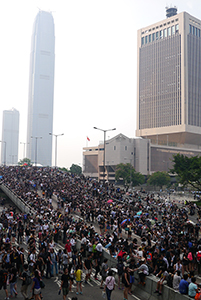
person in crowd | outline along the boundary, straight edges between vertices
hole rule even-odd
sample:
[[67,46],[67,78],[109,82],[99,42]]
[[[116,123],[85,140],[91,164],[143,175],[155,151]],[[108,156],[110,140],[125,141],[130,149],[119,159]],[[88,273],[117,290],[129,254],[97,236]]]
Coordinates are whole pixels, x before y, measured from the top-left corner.
[[[21,280],[22,280],[21,292],[25,300],[28,300],[28,296],[27,291],[28,291],[28,287],[31,283],[32,279],[31,281],[30,271],[28,269],[28,264],[24,264],[24,270],[22,274]],[[30,277],[30,281],[29,283],[29,279]]]
[[161,278],[158,280],[156,289],[154,293],[159,293],[157,294],[162,295],[162,289],[164,284],[166,284],[166,279],[168,275],[168,273],[166,267],[162,266],[160,271],[159,272],[156,276],[157,277]]
[[36,271],[34,271],[33,286],[32,284],[31,291],[33,291],[34,297],[35,300],[41,300],[40,295],[41,292],[40,281],[39,273]]
[[111,300],[111,296],[112,292],[115,288],[115,279],[111,270],[109,270],[108,275],[106,278],[105,283],[104,291],[105,291],[107,296],[107,300]]
[[76,294],[79,294],[79,288],[80,290],[80,294],[82,294],[82,270],[80,268],[78,264],[76,267],[75,275],[76,283]]
[[145,285],[145,280],[147,275],[148,277],[149,273],[149,269],[146,263],[146,262],[145,258],[142,258],[139,262],[139,267],[133,270],[136,271],[137,271],[139,275],[139,280],[140,278],[139,284]]
[[109,259],[105,258],[101,266],[101,274],[102,278],[101,280],[100,289],[103,289],[103,286],[102,286],[105,281],[107,276],[107,272],[109,271],[109,267],[107,263],[109,261],[107,260]]
[[5,300],[8,300],[9,299],[7,287],[8,271],[5,269],[0,269],[0,290],[3,288],[5,292],[6,296]]
[[18,294],[16,288],[15,290],[15,286],[17,281],[17,268],[13,267],[12,267],[10,271],[9,281],[10,285],[10,295],[12,298],[15,294],[16,298]]
[[70,277],[68,273],[68,269],[66,267],[64,270],[64,274],[62,274],[61,281],[60,291],[62,288],[63,296],[63,300],[66,300],[66,298],[69,292],[69,283]]
[[126,266],[123,274],[122,275],[122,282],[124,285],[124,289],[123,293],[124,297],[124,300],[128,300],[128,292],[130,284],[129,280],[130,278],[130,271],[129,266]]
[[189,282],[187,281],[188,277],[188,274],[184,274],[183,277],[180,282],[179,287],[179,291],[181,294],[188,295],[188,290]]
[[196,294],[198,291],[198,287],[196,283],[196,279],[194,276],[191,280],[191,282],[188,287],[188,296],[194,299],[195,299]]
[[52,263],[51,266],[51,275],[53,278],[54,274],[54,267],[55,269],[55,273],[57,277],[58,275],[58,257],[56,253],[52,247],[50,250],[50,258]]
[[180,277],[181,271],[182,270],[178,270],[174,273],[173,278],[173,288],[175,291],[179,291],[179,286],[181,279],[181,275]]
[[87,281],[90,280],[90,276],[92,271],[91,254],[88,254],[87,258],[84,260],[84,263],[85,275],[86,273],[85,278],[85,282],[87,285]]
[[117,266],[118,282],[118,288],[121,289],[123,288],[121,280],[122,279],[122,275],[124,271],[124,264],[122,259],[121,257],[118,261]]

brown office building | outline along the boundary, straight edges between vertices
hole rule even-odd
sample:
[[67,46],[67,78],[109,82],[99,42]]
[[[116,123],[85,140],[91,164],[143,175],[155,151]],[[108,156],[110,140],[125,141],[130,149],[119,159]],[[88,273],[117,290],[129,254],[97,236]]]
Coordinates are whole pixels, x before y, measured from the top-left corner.
[[[152,173],[158,169],[164,169],[163,162],[167,162],[165,169],[167,169],[170,159],[172,159],[172,154],[180,152],[186,153],[186,155],[200,155],[201,147],[201,21],[185,12],[177,14],[177,8],[167,9],[168,18],[159,22],[138,30],[138,63],[137,70],[138,74],[137,97],[137,125],[136,136],[149,139],[151,144],[150,169]],[[160,151],[164,146],[164,152]],[[174,13],[168,15],[170,11]]]

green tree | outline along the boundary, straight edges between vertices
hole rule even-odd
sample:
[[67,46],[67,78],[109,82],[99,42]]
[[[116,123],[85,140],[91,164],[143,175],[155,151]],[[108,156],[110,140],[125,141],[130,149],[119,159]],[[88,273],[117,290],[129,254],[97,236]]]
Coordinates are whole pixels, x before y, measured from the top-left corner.
[[31,160],[27,158],[23,158],[25,159],[21,159],[18,163],[18,165],[25,165],[23,164],[27,165],[26,164],[29,166],[33,165],[31,164]]
[[144,181],[144,176],[140,173],[135,171],[134,167],[130,164],[129,163],[125,164],[121,163],[116,166],[115,175],[115,179],[118,180],[123,179],[124,184],[126,183],[131,184],[132,182],[132,186],[134,186],[138,185],[143,184],[145,180]]
[[70,168],[70,171],[71,173],[79,175],[82,174],[82,169],[79,165],[73,164],[72,165]]
[[69,172],[69,170],[67,168],[63,167],[58,169],[62,170],[61,171],[65,172]]
[[170,182],[170,177],[168,173],[166,172],[162,172],[158,171],[154,173],[149,177],[149,178],[147,182],[149,185],[156,186],[160,186],[158,187],[163,188],[161,187],[165,185],[167,186]]
[[196,156],[192,157],[188,157],[183,155],[184,154],[178,154],[173,156],[173,164],[174,162],[173,169],[170,171],[174,174],[177,174],[179,178],[179,183],[183,184],[183,186],[189,185],[193,187],[196,190],[201,190],[201,157]]

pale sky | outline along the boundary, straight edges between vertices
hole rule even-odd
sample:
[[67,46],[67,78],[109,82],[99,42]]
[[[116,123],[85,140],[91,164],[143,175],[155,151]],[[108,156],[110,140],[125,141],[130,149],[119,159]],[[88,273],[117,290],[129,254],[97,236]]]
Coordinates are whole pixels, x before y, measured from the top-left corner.
[[[165,19],[165,6],[177,6],[179,13],[185,11],[200,19],[201,19],[200,0],[185,1],[177,0],[171,3],[161,0],[144,0],[140,1],[128,0],[48,0],[8,0],[1,1],[0,12],[1,43],[0,56],[0,138],[2,134],[2,120],[3,110],[7,110],[13,107],[20,112],[20,125],[19,142],[26,142],[27,122],[29,69],[32,29],[34,21],[39,9],[52,12],[55,25],[55,73],[53,134],[64,133],[64,136],[58,137],[57,162],[59,166],[68,168],[73,164],[82,164],[83,147],[87,146],[87,135],[90,139],[88,146],[97,146],[103,139],[103,132],[94,130],[94,126],[104,129],[108,129],[116,127],[116,131],[106,133],[109,138],[121,133],[131,138],[135,138],[136,120],[137,30],[151,24]],[[19,159],[23,157],[23,145],[19,144]],[[53,166],[55,162],[54,157],[55,141],[53,138]]]

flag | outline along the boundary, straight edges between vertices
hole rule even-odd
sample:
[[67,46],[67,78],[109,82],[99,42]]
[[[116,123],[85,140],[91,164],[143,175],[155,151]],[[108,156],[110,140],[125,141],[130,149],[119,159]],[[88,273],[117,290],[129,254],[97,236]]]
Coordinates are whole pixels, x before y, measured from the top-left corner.
[[87,140],[90,141],[89,137],[87,137]]

